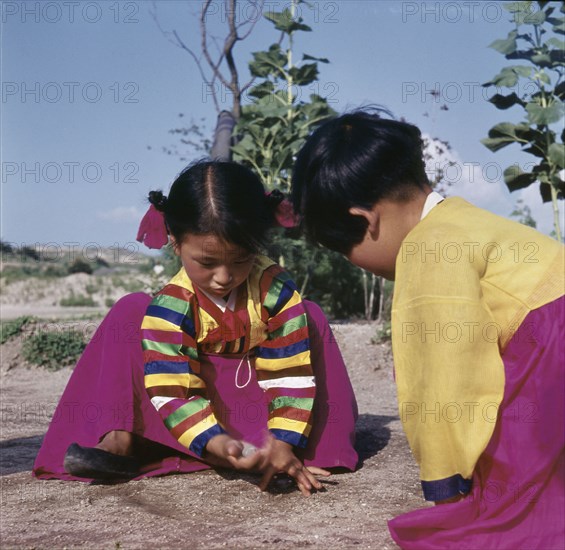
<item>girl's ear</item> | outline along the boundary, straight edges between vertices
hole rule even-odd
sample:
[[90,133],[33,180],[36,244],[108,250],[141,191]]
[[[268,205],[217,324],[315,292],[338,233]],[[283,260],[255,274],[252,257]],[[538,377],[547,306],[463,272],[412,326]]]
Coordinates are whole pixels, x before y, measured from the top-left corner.
[[372,239],[376,240],[378,236],[379,218],[379,214],[377,209],[375,206],[373,209],[369,210],[359,207],[352,207],[348,210],[350,214],[356,216],[360,216],[366,219],[368,224],[367,230]]
[[174,236],[172,235],[170,235],[170,242],[175,255],[179,256],[180,254],[180,252],[178,244]]

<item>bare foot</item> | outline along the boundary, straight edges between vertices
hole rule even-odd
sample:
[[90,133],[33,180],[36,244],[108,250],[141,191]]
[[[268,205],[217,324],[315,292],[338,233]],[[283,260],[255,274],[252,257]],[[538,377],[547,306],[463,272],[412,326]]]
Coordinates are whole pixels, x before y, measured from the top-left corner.
[[133,455],[134,437],[132,433],[121,430],[113,430],[106,434],[95,447],[96,448],[118,455],[125,456],[129,456]]

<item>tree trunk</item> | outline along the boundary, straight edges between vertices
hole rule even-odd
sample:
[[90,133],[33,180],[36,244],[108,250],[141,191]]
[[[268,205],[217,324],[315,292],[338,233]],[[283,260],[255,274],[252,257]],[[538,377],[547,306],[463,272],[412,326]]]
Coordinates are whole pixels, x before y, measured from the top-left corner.
[[232,156],[231,148],[232,142],[232,134],[236,121],[233,115],[228,111],[223,110],[218,115],[216,128],[214,134],[214,140],[210,155],[213,160],[227,161],[231,160]]
[[371,273],[371,283],[369,299],[368,304],[367,319],[368,321],[372,320],[375,300],[375,288],[377,280],[377,276]]
[[364,310],[365,318],[368,319],[368,281],[367,274],[365,270],[362,270],[363,293],[364,303]]
[[382,322],[383,318],[385,296],[384,295],[385,280],[384,277],[378,277],[379,289],[379,303],[377,319],[378,322]]

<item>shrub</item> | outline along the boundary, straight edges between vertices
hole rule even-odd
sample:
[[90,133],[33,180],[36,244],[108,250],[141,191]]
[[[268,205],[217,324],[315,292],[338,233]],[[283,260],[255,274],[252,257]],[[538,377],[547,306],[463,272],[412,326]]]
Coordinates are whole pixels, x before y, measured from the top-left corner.
[[42,273],[43,276],[48,277],[63,277],[69,274],[63,266],[59,265],[48,265]]
[[36,261],[40,261],[40,255],[36,249],[30,246],[23,246],[20,250],[21,255],[23,260],[25,261],[29,259]]
[[4,344],[10,339],[16,336],[21,333],[24,326],[34,319],[30,316],[22,316],[13,320],[1,323],[0,326],[0,344]]
[[73,329],[60,332],[61,331],[40,332],[29,337],[24,343],[22,347],[22,354],[25,360],[35,365],[42,366],[51,371],[56,371],[67,365],[77,361],[86,346],[82,334],[78,331]]
[[0,276],[5,282],[7,284],[17,281],[26,279],[30,277],[37,276],[39,275],[41,270],[38,265],[23,265],[19,266],[11,265],[6,265],[0,272]]
[[9,255],[14,254],[14,249],[11,245],[11,244],[4,241],[0,240],[0,254],[1,254],[3,258],[5,254]]
[[61,299],[59,304],[64,307],[94,307],[98,305],[90,296],[72,295],[70,297]]
[[115,300],[111,298],[106,298],[105,301],[105,306],[107,307],[111,307],[115,304]]
[[385,321],[378,324],[377,327],[375,336],[371,340],[371,344],[380,344],[391,341],[391,321]]
[[144,282],[137,279],[131,279],[125,280],[119,276],[112,276],[111,280],[113,288],[121,288],[130,293],[140,292],[144,291],[145,287]]
[[69,274],[77,273],[81,273],[92,274],[93,270],[91,264],[79,258],[77,258],[68,268]]
[[91,295],[96,293],[97,291],[98,293],[99,288],[97,284],[87,284],[85,288],[87,294]]
[[275,230],[272,235],[271,242],[267,250],[267,256],[276,261],[282,262],[284,268],[288,271],[301,292],[302,296],[319,304],[327,315],[332,318],[349,318],[363,315],[364,309],[363,298],[362,273],[360,269],[354,266],[338,253],[318,247],[302,239],[291,237],[294,230],[282,231]]

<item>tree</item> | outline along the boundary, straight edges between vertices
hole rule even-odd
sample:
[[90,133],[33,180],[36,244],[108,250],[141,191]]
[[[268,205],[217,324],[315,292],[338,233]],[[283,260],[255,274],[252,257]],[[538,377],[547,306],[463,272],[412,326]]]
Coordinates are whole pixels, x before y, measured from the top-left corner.
[[[524,60],[527,64],[509,65],[484,86],[495,86],[516,90],[507,95],[496,94],[489,100],[497,109],[505,110],[515,106],[523,107],[524,120],[520,123],[502,122],[491,128],[487,138],[481,140],[486,147],[495,152],[513,143],[521,144],[522,150],[537,158],[530,172],[523,171],[518,165],[509,166],[504,172],[504,181],[511,192],[538,182],[543,202],[552,202],[555,233],[558,240],[562,240],[558,200],[563,199],[565,194],[565,183],[564,179],[565,159],[563,120],[565,113],[564,99],[565,95],[565,83],[562,79],[565,71],[565,43],[561,37],[565,32],[565,17],[553,17],[556,7],[549,2],[539,1],[535,10],[533,1],[507,3],[502,6],[511,14],[515,29],[509,32],[506,38],[494,41],[490,46],[510,60]],[[557,139],[557,129],[561,129],[560,143]],[[565,14],[565,8],[561,4],[560,12]]]
[[[234,159],[248,166],[261,176],[264,186],[269,190],[277,189],[286,192],[290,190],[291,177],[295,156],[315,126],[336,114],[325,98],[310,91],[316,88],[319,73],[318,64],[330,62],[325,58],[304,54],[300,60],[296,60],[295,45],[296,35],[313,31],[299,15],[299,5],[309,6],[301,0],[291,0],[288,8],[278,12],[271,10],[263,16],[281,33],[279,39],[266,50],[254,52],[248,69],[255,80],[248,92],[251,102],[242,106],[241,116],[235,128],[235,135],[241,137],[233,147]],[[299,285],[301,294],[317,301],[334,317],[347,317],[363,312],[367,318],[372,318],[378,294],[377,279],[352,266],[338,254],[310,244],[295,231],[281,229],[274,237],[269,254],[278,259],[293,276]]]
[[267,189],[278,188],[285,191],[290,189],[290,179],[295,156],[309,134],[315,126],[335,113],[325,98],[312,92],[306,100],[308,87],[318,80],[318,63],[328,63],[327,59],[304,54],[299,62],[295,61],[293,48],[296,33],[313,31],[297,14],[297,6],[306,3],[301,0],[291,0],[290,6],[281,12],[269,11],[265,16],[281,34],[279,41],[271,45],[267,51],[253,52],[253,60],[249,63],[250,72],[257,82],[248,92],[253,101],[242,108],[241,117],[234,131],[243,137],[233,148],[234,159],[248,165],[260,175]]
[[426,171],[430,185],[434,190],[445,196],[449,193],[449,189],[453,182],[445,179],[445,173],[448,168],[456,164],[450,155],[451,147],[449,143],[441,139],[423,136],[423,158],[426,165]]
[[[210,157],[227,159],[233,150],[235,159],[251,167],[261,177],[266,188],[288,190],[294,156],[315,125],[335,113],[326,100],[317,94],[311,94],[306,98],[307,87],[315,85],[318,75],[317,63],[328,63],[327,59],[306,55],[297,63],[293,58],[293,42],[296,31],[312,31],[297,15],[296,9],[302,0],[291,0],[289,8],[280,12],[269,11],[264,15],[274,26],[279,35],[278,42],[273,43],[267,51],[254,53],[250,65],[251,79],[241,86],[237,67],[233,61],[233,50],[237,43],[249,35],[257,21],[240,22],[237,18],[237,0],[224,0],[227,28],[226,35],[215,59],[207,46],[212,42],[207,23],[208,14],[213,2],[205,0],[199,15],[201,56],[184,42],[177,31],[166,32],[161,28],[154,9],[153,16],[161,31],[173,44],[187,52],[198,66],[202,79],[213,98],[218,114],[218,119]],[[303,292],[324,305],[329,314],[336,316],[350,316],[363,311],[362,272],[348,263],[340,255],[308,244],[295,230],[281,230],[275,233],[273,242],[267,253],[285,266],[293,275]],[[192,122],[190,127],[172,130],[186,141],[182,143],[195,149],[192,139],[202,140],[201,127]],[[218,98],[219,82],[228,90],[234,102],[229,112],[221,111]],[[374,298],[365,306],[371,316],[378,296],[373,279],[372,291],[365,286],[366,293]],[[263,0],[254,2],[258,14],[263,10]],[[251,102],[246,105],[242,103],[244,97],[251,97]],[[225,153],[228,138],[233,147]],[[228,127],[235,122],[239,122],[233,132]],[[165,259],[165,266],[174,263]]]
[[[212,145],[210,138],[206,134],[205,119],[201,118],[198,122],[191,118],[188,125],[180,124],[177,127],[170,129],[168,133],[178,137],[181,145],[173,144],[169,146],[162,146],[162,150],[165,154],[178,156],[180,161],[188,162],[195,153],[202,156],[210,154]],[[179,112],[178,118],[183,119],[185,115]],[[147,149],[153,149],[149,145]]]
[[518,222],[530,227],[536,228],[537,224],[535,220],[532,216],[531,210],[529,206],[525,204],[523,200],[519,199],[516,203],[514,210],[511,212],[510,216],[516,218]]
[[[217,39],[211,35],[208,25],[214,10],[218,7],[218,2],[211,0],[203,0],[199,16],[200,42],[201,55],[197,55],[194,49],[185,42],[176,30],[164,31],[158,19],[155,1],[151,15],[164,36],[173,44],[188,53],[194,61],[218,114],[212,147],[204,140],[204,148],[198,142],[193,142],[192,137],[204,139],[200,126],[192,121],[190,127],[173,129],[171,133],[181,134],[181,140],[198,150],[209,151],[212,158],[227,160],[231,158],[230,146],[234,144],[233,137],[233,129],[241,114],[242,96],[253,83],[253,77],[241,86],[238,70],[234,58],[234,50],[237,43],[246,39],[254,28],[260,17],[238,20],[238,0],[224,0],[223,4],[227,29],[223,44],[214,56],[210,47],[211,42],[217,47]],[[232,98],[231,111],[221,110],[219,97],[227,90]],[[247,0],[257,14],[262,12],[264,0]]]

